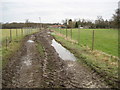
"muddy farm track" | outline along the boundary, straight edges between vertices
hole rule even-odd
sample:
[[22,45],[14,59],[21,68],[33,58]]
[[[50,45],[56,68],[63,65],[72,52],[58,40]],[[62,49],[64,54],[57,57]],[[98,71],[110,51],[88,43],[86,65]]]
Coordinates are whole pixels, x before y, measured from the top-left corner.
[[[26,37],[25,38],[23,41],[23,44],[21,49],[13,56],[9,60],[9,62],[3,71],[3,88],[106,88],[108,87],[104,82],[95,72],[90,70],[81,64],[75,61],[70,61],[62,60],[59,56],[57,52],[55,50],[51,45],[53,37],[50,35],[49,30],[44,30],[40,32]],[[39,44],[41,44],[43,47],[44,51],[44,55],[39,52],[37,46]]]

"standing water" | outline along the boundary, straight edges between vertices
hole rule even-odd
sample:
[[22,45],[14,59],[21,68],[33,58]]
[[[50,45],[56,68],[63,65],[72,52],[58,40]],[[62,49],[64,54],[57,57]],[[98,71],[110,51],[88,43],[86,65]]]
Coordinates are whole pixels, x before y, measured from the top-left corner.
[[35,42],[33,40],[29,40],[26,42],[33,43]]
[[51,44],[55,49],[58,54],[59,54],[60,58],[62,58],[64,60],[70,60],[75,61],[76,59],[74,55],[68,50],[65,48],[60,44],[53,39],[52,42],[52,44]]

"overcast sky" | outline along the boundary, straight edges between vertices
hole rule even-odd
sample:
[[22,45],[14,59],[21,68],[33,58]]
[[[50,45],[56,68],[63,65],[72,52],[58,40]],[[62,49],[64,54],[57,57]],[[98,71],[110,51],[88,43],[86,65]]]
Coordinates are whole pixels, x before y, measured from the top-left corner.
[[[87,19],[94,20],[98,17],[96,16],[103,16],[104,19],[110,19],[115,12],[118,6],[118,1],[120,0],[2,0],[2,1],[0,0],[0,9],[2,9],[2,16],[4,17],[0,18],[0,23],[2,19],[2,22],[25,22],[26,19],[30,19],[28,20],[34,22],[39,22],[39,17],[41,17],[42,22],[46,23],[63,22],[61,21],[66,18],[77,19],[81,18],[80,19],[84,18]],[[1,17],[1,13],[0,16]]]

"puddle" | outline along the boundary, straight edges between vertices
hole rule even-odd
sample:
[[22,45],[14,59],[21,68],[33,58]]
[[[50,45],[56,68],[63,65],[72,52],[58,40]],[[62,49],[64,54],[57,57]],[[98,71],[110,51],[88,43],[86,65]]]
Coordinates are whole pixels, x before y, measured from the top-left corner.
[[71,64],[68,64],[68,67],[73,67],[75,65]]
[[27,66],[30,66],[31,65],[31,61],[30,60],[26,60],[25,62],[24,60],[24,64]]
[[49,34],[51,34],[51,32],[46,32]]
[[33,43],[35,42],[33,40],[29,40],[26,42]]
[[53,39],[52,42],[52,44],[51,44],[55,49],[58,54],[59,54],[60,58],[62,58],[64,60],[70,60],[75,61],[76,59],[76,58],[70,51],[65,48],[60,44]]

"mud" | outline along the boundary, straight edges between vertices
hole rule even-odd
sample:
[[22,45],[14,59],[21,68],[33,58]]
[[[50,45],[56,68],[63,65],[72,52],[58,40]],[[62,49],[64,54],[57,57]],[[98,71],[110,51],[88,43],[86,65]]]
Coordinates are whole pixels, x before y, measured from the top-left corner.
[[[40,32],[30,36],[26,37],[24,41],[23,42],[22,48],[12,57],[9,59],[9,63],[8,64],[3,70],[3,82],[2,84],[4,88],[17,88],[15,87],[22,88],[109,88],[109,87],[96,73],[80,63],[76,62],[78,61],[63,60],[61,59],[56,51],[53,46],[51,46],[53,38],[50,34],[50,31],[48,30],[44,30]],[[37,46],[39,42],[43,46],[44,50],[44,56],[40,56],[42,55],[38,52]]]

